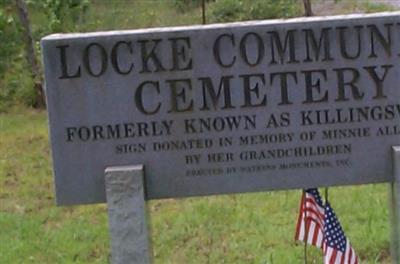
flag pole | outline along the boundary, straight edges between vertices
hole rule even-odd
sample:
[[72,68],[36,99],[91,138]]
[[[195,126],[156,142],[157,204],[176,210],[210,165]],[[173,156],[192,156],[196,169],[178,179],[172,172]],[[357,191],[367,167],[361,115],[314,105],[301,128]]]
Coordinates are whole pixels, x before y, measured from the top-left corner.
[[[304,224],[305,236],[304,253],[304,263],[306,264],[308,263],[307,258],[307,248],[308,238],[307,221],[307,211],[308,210],[304,210]],[[303,203],[304,209],[306,208],[306,192],[303,188],[303,195],[304,199]]]
[[329,201],[328,198],[328,188],[329,187],[325,188],[325,201],[328,202]]

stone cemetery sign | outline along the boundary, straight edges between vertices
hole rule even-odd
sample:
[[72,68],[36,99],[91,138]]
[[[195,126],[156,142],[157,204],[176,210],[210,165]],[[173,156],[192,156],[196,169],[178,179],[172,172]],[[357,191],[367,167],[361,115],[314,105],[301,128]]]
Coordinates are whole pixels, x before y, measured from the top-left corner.
[[281,20],[200,26],[77,34],[57,34],[44,38],[42,42],[57,200],[58,205],[105,202],[104,169],[109,166],[144,164],[147,199],[323,186],[384,182],[392,180],[391,146],[400,144],[400,12],[376,15],[360,15],[305,19]]

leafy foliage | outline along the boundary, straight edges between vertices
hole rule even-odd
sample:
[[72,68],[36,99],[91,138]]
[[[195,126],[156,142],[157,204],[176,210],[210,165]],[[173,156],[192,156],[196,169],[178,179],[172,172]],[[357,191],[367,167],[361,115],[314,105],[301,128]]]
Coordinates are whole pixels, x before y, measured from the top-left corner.
[[243,1],[237,0],[219,0],[210,6],[212,19],[213,20],[217,22],[230,22],[247,19],[246,18],[246,13],[244,7]]
[[250,7],[249,14],[249,18],[254,19],[263,19],[282,18],[286,18],[291,17],[298,16],[302,14],[302,10],[299,1],[287,0],[255,0]]
[[[31,106],[35,104],[34,80],[25,59],[23,37],[20,22],[18,18],[14,1],[10,0],[2,0],[0,12],[0,43],[6,43],[0,47],[0,112],[5,112],[12,104],[21,104]],[[67,32],[76,31],[84,18],[89,6],[89,1],[85,0],[81,1],[77,0],[51,0],[35,1],[31,0],[26,2],[29,8],[32,25],[33,35],[36,42],[36,52],[39,56],[39,39],[45,35],[56,32]]]
[[22,43],[20,43],[21,35],[20,37],[21,32],[11,4],[11,1],[2,1],[3,9],[0,9],[0,43],[2,43],[0,50],[0,112],[4,111],[14,99],[17,93],[18,88],[16,85],[19,76],[14,74],[16,72],[15,67],[18,62],[16,61],[21,61],[22,55]]
[[83,20],[85,15],[89,8],[90,4],[89,0],[56,0],[34,1],[30,0],[29,3],[33,7],[44,11],[47,17],[49,22],[47,26],[49,33],[58,32],[68,32],[76,30]]
[[[95,1],[85,0],[25,0],[27,4],[31,23],[33,36],[35,40],[37,56],[40,56],[39,40],[45,35],[57,32],[70,32],[142,28],[146,27],[183,25],[201,23],[201,8],[202,0],[161,0],[119,1],[99,0]],[[23,104],[27,106],[32,106],[32,97],[36,95],[31,92],[33,81],[24,57],[24,51],[22,31],[16,11],[15,0],[0,0],[0,111],[6,111],[11,104]],[[207,23],[234,21],[291,17],[303,14],[301,1],[297,0],[205,0],[206,5]],[[377,4],[370,0],[361,1],[353,0],[339,1],[334,6],[344,6],[344,9],[338,9],[340,13],[344,13],[364,11],[369,12],[391,10],[385,5]],[[314,2],[321,4],[321,0]]]
[[[0,238],[0,263],[109,263],[109,240],[107,228],[107,215],[105,206],[54,207],[53,181],[51,177],[48,140],[45,112],[16,109],[7,114],[0,114],[0,226],[2,226]],[[150,201],[154,243],[155,263],[302,263],[303,247],[295,245],[293,241],[294,222],[297,213],[300,194],[296,191],[280,192],[154,201]],[[46,0],[31,0],[29,4],[33,32],[36,41],[46,34],[54,32],[119,29],[199,23],[201,17],[198,8],[179,13],[169,0],[147,1],[121,1],[99,0],[85,8],[72,5],[63,5],[62,12],[50,19],[50,15],[58,10],[54,5],[51,10],[43,4]],[[386,185],[367,185],[332,189],[330,196],[336,202],[335,207],[347,232],[364,263],[389,263],[389,232]],[[0,0],[0,112],[3,105],[22,103],[29,106],[33,95],[31,79],[24,59],[19,26],[12,0]],[[266,3],[286,2],[281,0],[236,0],[243,9],[237,10],[234,2],[229,11],[219,18],[221,22],[236,16],[240,19],[268,18],[264,15],[272,10]],[[211,21],[217,21],[217,2],[223,8],[222,0],[208,3],[207,13]],[[310,248],[309,263],[321,263],[321,253]],[[287,5],[273,12],[286,12]],[[264,11],[257,10],[257,2],[260,6]]]
[[177,10],[181,12],[185,12],[194,8],[199,7],[201,6],[202,0],[173,0],[174,5]]
[[216,22],[228,22],[244,20],[254,20],[278,18],[284,18],[297,16],[301,15],[301,6],[299,1],[291,0],[222,0],[218,0],[214,3],[210,3],[210,7],[212,20]]
[[15,17],[11,13],[8,7],[4,9],[0,9],[0,43],[7,44],[1,46],[0,51],[0,76],[2,77],[8,65],[10,64],[12,55],[16,54],[20,50],[19,43],[19,32]]

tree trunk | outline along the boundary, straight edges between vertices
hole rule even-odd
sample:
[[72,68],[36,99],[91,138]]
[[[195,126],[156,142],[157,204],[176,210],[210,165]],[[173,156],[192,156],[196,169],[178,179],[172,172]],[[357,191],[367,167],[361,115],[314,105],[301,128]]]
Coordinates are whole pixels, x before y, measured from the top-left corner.
[[43,85],[40,68],[35,52],[35,43],[32,34],[29,18],[28,12],[26,4],[24,0],[15,0],[19,18],[23,29],[23,36],[25,44],[26,58],[30,67],[32,77],[34,81],[34,85],[33,89],[34,89],[36,95],[35,100],[34,107],[39,108],[45,108],[45,98],[43,89]]
[[311,1],[312,0],[303,0],[304,7],[305,11],[305,16],[309,17],[312,16],[313,16]]

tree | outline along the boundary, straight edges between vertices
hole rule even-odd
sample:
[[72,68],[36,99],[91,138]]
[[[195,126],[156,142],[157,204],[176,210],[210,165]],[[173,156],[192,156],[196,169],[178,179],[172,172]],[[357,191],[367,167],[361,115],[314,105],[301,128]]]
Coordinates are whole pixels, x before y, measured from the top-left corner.
[[303,0],[304,7],[305,11],[305,16],[313,16],[311,1],[312,0]]
[[31,74],[34,81],[34,85],[33,89],[35,90],[35,101],[33,106],[37,108],[45,108],[45,98],[43,88],[43,83],[41,75],[40,66],[36,56],[35,47],[35,43],[32,34],[29,16],[26,4],[24,0],[15,0],[19,18],[23,29],[23,39],[25,43],[25,48],[26,58],[29,65]]

